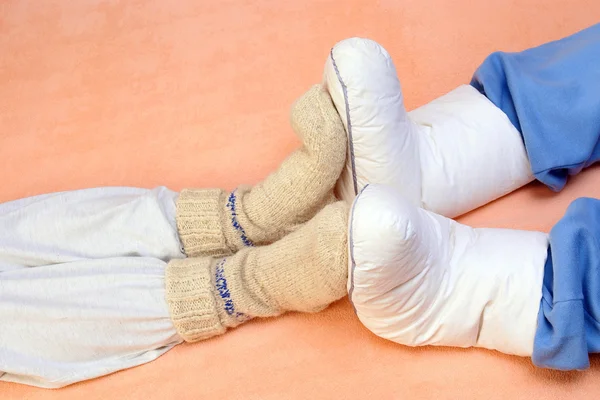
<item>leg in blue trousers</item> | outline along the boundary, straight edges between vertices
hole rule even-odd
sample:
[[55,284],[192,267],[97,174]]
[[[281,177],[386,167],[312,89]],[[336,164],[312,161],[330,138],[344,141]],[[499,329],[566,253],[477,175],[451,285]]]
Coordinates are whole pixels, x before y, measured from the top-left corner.
[[537,179],[556,191],[562,190],[569,175],[576,174],[600,159],[600,23],[569,37],[518,53],[497,52],[490,55],[475,73],[471,84],[488,98],[507,115],[515,127],[521,132],[532,169]]

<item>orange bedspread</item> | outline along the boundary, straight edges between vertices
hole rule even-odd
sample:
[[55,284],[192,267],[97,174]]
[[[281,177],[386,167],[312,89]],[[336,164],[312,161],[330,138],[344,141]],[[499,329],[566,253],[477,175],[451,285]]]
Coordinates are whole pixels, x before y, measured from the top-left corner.
[[[0,5],[0,202],[47,192],[106,185],[165,186],[175,189],[191,186],[231,186],[259,181],[299,144],[287,122],[290,103],[320,78],[326,56],[333,43],[350,36],[366,36],[383,44],[394,58],[410,109],[469,81],[472,71],[493,50],[519,50],[567,35],[600,20],[599,0],[453,0],[304,0],[300,1],[264,0],[93,0],[77,1],[43,0],[4,0]],[[481,350],[409,349],[374,337],[359,324],[346,300],[317,315],[290,314],[282,318],[253,322],[211,341],[180,346],[151,364],[57,391],[47,391],[0,382],[0,399],[285,399],[539,399],[589,399],[600,397],[600,359],[594,357],[592,370],[580,373],[560,373],[535,370],[529,361]],[[471,225],[549,230],[572,199],[581,196],[600,197],[600,168],[593,168],[572,181],[567,190],[557,195],[536,184],[461,218]]]

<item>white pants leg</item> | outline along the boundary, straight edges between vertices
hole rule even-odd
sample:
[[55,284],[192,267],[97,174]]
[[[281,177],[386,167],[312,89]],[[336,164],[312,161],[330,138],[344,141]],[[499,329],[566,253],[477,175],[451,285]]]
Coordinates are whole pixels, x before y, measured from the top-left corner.
[[22,268],[0,273],[0,380],[48,388],[55,388],[97,377],[152,361],[182,341],[171,322],[167,305],[164,298],[164,274],[166,263],[156,258],[126,257],[79,261],[32,268]]
[[164,273],[166,264],[171,258],[184,258],[175,223],[175,201],[178,194],[165,188],[151,190],[132,188],[98,188],[38,196],[0,204],[0,380],[22,383],[41,387],[54,388],[97,377],[145,363],[155,359],[182,341],[172,324],[164,297]]
[[175,224],[175,202],[178,194],[162,187],[151,190],[125,187],[105,187],[37,196],[0,204],[0,271],[88,259],[129,256],[151,257],[166,261],[184,257]]

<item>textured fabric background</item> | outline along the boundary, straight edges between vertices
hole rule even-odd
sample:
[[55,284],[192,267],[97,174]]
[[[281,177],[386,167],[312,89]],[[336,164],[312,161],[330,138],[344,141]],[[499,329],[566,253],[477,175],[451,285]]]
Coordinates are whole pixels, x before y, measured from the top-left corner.
[[[350,36],[365,36],[381,42],[394,57],[409,108],[416,107],[466,82],[486,55],[495,50],[519,50],[565,36],[599,21],[600,3],[596,0],[478,0],[345,0],[218,0],[104,0],[3,0],[0,11],[0,201],[53,191],[108,185],[167,186],[175,190],[188,186],[224,186],[258,182],[298,144],[287,121],[290,103],[320,79],[327,54],[333,43]],[[346,300],[317,315],[292,315],[272,320],[253,322],[212,341],[180,346],[151,364],[58,391],[48,391],[0,383],[1,399],[208,399],[363,399],[367,398],[498,399],[591,399],[600,396],[600,358],[593,358],[590,372],[564,374],[533,369],[530,361],[482,350],[410,349],[376,338],[359,324]],[[593,168],[572,181],[559,196],[536,184],[461,218],[472,225],[547,230],[558,220],[571,200],[580,196],[600,197],[600,168]]]

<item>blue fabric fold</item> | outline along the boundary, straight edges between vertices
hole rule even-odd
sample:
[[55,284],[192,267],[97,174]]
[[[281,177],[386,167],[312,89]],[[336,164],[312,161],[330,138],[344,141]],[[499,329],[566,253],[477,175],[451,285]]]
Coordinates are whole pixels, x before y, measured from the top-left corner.
[[550,246],[545,269],[542,299],[540,308],[532,358],[535,366],[563,370],[577,370],[589,368],[589,353],[600,353],[600,284],[600,199],[580,198],[571,203],[562,219],[550,231]]

